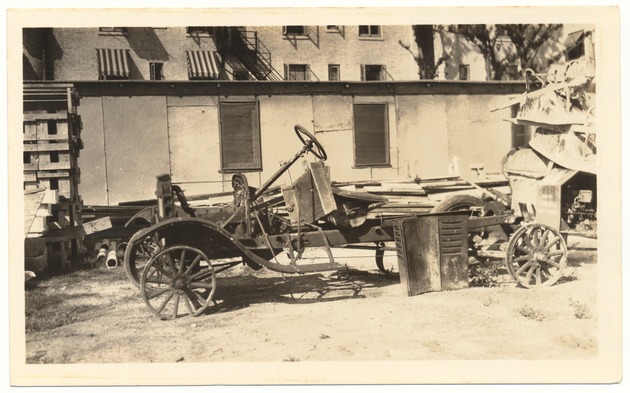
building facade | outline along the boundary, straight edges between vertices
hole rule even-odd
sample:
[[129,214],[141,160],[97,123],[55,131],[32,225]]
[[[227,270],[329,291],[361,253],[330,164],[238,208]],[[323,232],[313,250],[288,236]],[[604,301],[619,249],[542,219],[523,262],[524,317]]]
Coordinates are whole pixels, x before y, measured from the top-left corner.
[[56,80],[61,81],[126,79],[135,80],[298,80],[322,81],[418,80],[418,67],[414,57],[416,51],[412,26],[388,26],[367,25],[363,26],[296,26],[226,27],[125,27],[24,29],[24,80]]
[[487,173],[499,173],[503,156],[510,148],[523,142],[520,131],[502,119],[511,117],[508,109],[492,113],[492,109],[525,89],[523,83],[501,82],[420,81],[418,73],[419,44],[411,26],[363,26],[188,27],[162,28],[24,29],[24,81],[37,81],[36,85],[46,85],[46,80],[72,82],[81,98],[77,111],[82,120],[84,149],[77,161],[81,170],[81,197],[86,205],[108,205],[154,198],[154,177],[167,172],[190,195],[229,191],[232,174],[245,171],[252,187],[261,184],[300,147],[292,127],[298,123],[314,133],[328,151],[331,180],[342,181],[449,177],[468,173],[471,168],[483,167]]

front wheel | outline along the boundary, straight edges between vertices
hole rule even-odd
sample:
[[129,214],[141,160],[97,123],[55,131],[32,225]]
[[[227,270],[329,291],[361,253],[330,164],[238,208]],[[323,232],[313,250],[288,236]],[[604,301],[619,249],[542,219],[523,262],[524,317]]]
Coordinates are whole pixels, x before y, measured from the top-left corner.
[[508,244],[506,259],[507,268],[512,277],[521,285],[526,288],[531,288],[543,286],[550,286],[557,282],[562,275],[566,266],[568,252],[566,243],[562,235],[554,229],[548,226],[540,224],[529,224],[518,229],[512,236]]
[[210,261],[203,252],[196,248],[183,245],[177,245],[165,249],[157,253],[149,262],[143,271],[140,283],[143,299],[151,312],[162,319],[174,319],[185,316],[198,316],[211,304],[216,288],[216,274]]

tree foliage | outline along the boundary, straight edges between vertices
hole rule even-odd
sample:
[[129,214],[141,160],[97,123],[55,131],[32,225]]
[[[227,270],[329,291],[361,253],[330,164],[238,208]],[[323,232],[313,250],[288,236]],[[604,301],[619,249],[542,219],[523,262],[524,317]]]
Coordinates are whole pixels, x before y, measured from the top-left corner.
[[[504,80],[507,75],[508,65],[520,59],[521,71],[531,67],[535,72],[544,72],[544,68],[559,57],[559,53],[544,54],[549,57],[547,62],[541,63],[534,62],[544,46],[561,31],[562,24],[497,24],[493,25],[477,24],[470,25],[452,25],[442,26],[446,31],[460,35],[478,47],[486,60],[488,80]],[[500,46],[507,41],[503,38],[508,37],[514,47],[509,50]]]

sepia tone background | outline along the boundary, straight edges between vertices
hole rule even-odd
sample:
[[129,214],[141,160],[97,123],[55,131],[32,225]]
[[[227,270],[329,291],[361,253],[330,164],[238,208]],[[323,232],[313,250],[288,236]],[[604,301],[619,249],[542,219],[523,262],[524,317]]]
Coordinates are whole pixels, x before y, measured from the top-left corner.
[[[62,384],[69,383],[67,379],[58,380],[59,375],[58,371],[63,370],[63,373],[69,373],[78,376],[83,376],[89,379],[73,379],[71,384],[78,383],[82,383],[82,381],[94,381],[94,376],[102,375],[102,371],[89,367],[80,367],[70,366],[70,368],[62,366],[58,368],[54,367],[57,372],[50,374],[46,369],[33,366],[23,368],[14,366],[13,370],[16,377],[16,384],[18,380],[26,383],[36,381],[43,381],[44,379],[31,379],[37,377],[47,377],[53,379],[45,379],[47,381],[57,381]],[[273,370],[277,370],[277,375],[286,375],[288,368],[290,373],[297,373],[295,375],[304,375],[304,382],[311,381],[323,382],[327,380],[325,370],[330,367],[349,367],[348,380],[352,380],[357,377],[353,371],[349,371],[355,368],[345,363],[341,365],[336,364],[334,365],[329,364],[321,365],[321,368],[318,367],[307,370],[301,369],[300,365],[288,365],[284,364],[278,365],[265,365],[265,375],[259,375],[255,373],[247,377],[255,381],[278,382],[283,379],[277,377],[269,379],[269,375],[273,374]],[[576,373],[576,370],[587,369],[587,365],[580,362],[564,362],[562,369],[566,371],[566,375],[561,372],[556,372],[554,377],[564,381],[571,381],[576,378],[582,381],[592,380],[596,380],[603,377],[608,372],[614,372],[615,366],[611,367],[608,357],[604,359],[598,359],[597,363],[601,366],[596,373],[592,371],[593,362],[589,362],[588,369],[592,374],[586,374],[586,371],[581,373]],[[608,43],[612,43],[617,32],[614,28],[614,23],[610,22],[614,15],[603,9],[598,9],[599,12],[591,12],[587,13],[581,12],[572,13],[568,12],[564,12],[567,18],[573,22],[586,22],[596,24],[596,29],[601,28],[603,36],[611,39]],[[442,374],[430,373],[429,370],[433,370],[440,369],[443,365],[433,363],[429,365],[423,364],[422,366],[425,371],[420,375],[416,375],[411,378],[415,381],[425,382],[429,381],[436,382],[477,381],[492,381],[492,376],[483,376],[483,373],[479,374],[475,373],[474,375],[468,373],[462,376],[450,374]],[[422,13],[421,17],[414,13],[404,13],[390,12],[384,16],[378,13],[370,15],[370,12],[361,12],[354,15],[344,15],[343,24],[350,24],[351,18],[367,18],[373,20],[378,20],[380,25],[385,23],[380,21],[393,20],[402,23],[402,19],[415,17],[415,18],[428,20],[429,16],[440,16],[444,19],[444,15],[427,13]],[[614,80],[613,76],[618,75],[614,64],[609,64],[609,60],[613,59],[615,55],[614,49],[604,61],[597,63],[611,72],[607,72],[604,77],[598,80],[598,100],[601,97],[615,97]],[[610,321],[614,331],[620,332],[615,322],[619,316],[616,313],[617,308],[613,306],[609,310],[608,305],[604,305],[600,311],[600,321]],[[604,281],[607,285],[601,285],[599,289],[603,290],[616,289],[614,285],[609,285],[611,282],[616,284],[619,275],[615,275],[615,266],[610,266],[612,271],[605,270],[598,276],[600,280],[607,280],[612,278],[612,281]],[[619,335],[618,334],[602,338],[602,352],[605,353],[617,354],[616,346],[618,342]],[[397,381],[407,381],[411,377],[406,373],[400,371],[406,367],[397,367],[392,371],[391,380],[385,381],[371,381],[368,376],[365,381],[373,383],[384,382],[393,383]],[[256,20],[258,24],[269,21],[278,17],[277,12],[273,12],[268,14],[257,12],[255,16],[247,15],[247,16]],[[121,377],[111,383],[123,383],[127,378],[132,377],[123,373],[116,373],[125,369],[116,365],[112,365],[114,372],[107,372],[106,375],[116,375]],[[19,359],[24,359],[19,357],[21,349],[19,345],[19,339],[13,340],[12,355],[16,365],[20,364]],[[603,136],[603,144],[611,147],[611,158],[614,158],[615,146],[615,139],[618,135],[611,136]],[[610,162],[602,163],[607,173],[618,173],[619,168],[617,159]],[[221,375],[227,380],[231,380],[230,375],[231,365],[213,365],[213,369],[224,371]],[[147,374],[154,374],[159,375],[168,366],[147,366],[146,369]],[[168,23],[172,23],[173,19],[168,17],[168,22],[159,15],[150,15],[147,13],[142,13],[142,18],[150,18],[152,20]],[[14,299],[19,299],[19,290],[21,283],[14,281],[20,279],[12,272],[15,279],[12,283],[14,291],[13,296]],[[389,366],[381,364],[377,366],[370,364],[361,366],[361,374],[369,376],[371,367],[376,367],[380,368]],[[605,256],[613,260],[620,260],[615,247],[605,248],[604,253],[611,253],[611,255]],[[11,29],[17,26],[22,26],[24,15],[16,15],[15,19],[10,20],[17,25],[10,25]],[[611,230],[616,226],[613,224],[616,220],[614,212],[604,210],[603,215],[609,214],[608,219],[611,219]],[[609,129],[616,129],[615,122],[615,114],[613,109],[610,117],[602,116],[607,119],[612,120]],[[460,23],[472,23],[474,18],[471,18],[469,14],[464,16],[459,17],[464,19]],[[239,23],[235,23],[243,16],[242,12],[237,15],[233,14],[229,15],[235,21],[234,25]],[[449,367],[462,370],[462,366],[457,363],[449,362]],[[193,375],[199,375],[197,381],[203,381],[204,377],[200,374],[194,374],[192,370],[184,370],[185,374],[189,372]],[[616,206],[615,193],[611,192],[611,206]],[[291,126],[289,119],[279,122],[280,125],[287,126]],[[615,239],[618,235],[618,232],[608,237],[605,237],[606,241]],[[17,335],[22,334],[18,324],[18,328],[13,329],[12,333]],[[330,18],[331,16],[322,11],[316,16]],[[404,366],[413,367],[418,367],[417,362],[412,362]],[[40,23],[44,22],[45,27],[49,23],[49,19],[43,17]],[[601,298],[609,298],[616,299],[618,295],[613,293],[612,298],[603,294]],[[520,17],[527,17],[534,18],[536,14],[534,13],[528,15],[526,13]],[[14,307],[12,316],[19,315],[19,310]],[[144,196],[138,192],[137,194],[131,194],[131,196],[142,198]],[[615,187],[614,181],[613,183],[604,185],[604,187]],[[245,383],[241,374],[238,383]],[[189,18],[188,14],[181,14],[181,18]],[[18,250],[12,249],[13,255],[17,255]],[[490,18],[490,12],[483,15]],[[95,198],[102,198],[97,192]],[[29,23],[37,19],[35,18],[30,18]],[[475,108],[480,110],[485,112],[485,108]],[[331,166],[335,169],[335,164],[331,161]],[[329,382],[348,382],[346,381],[328,381]],[[121,25],[124,18],[118,20]],[[510,23],[515,16],[511,15]],[[177,17],[178,25],[182,24]],[[395,142],[406,146],[408,145],[404,143]],[[291,17],[295,17],[295,13],[291,13]],[[113,197],[111,201],[115,201],[117,197]],[[126,24],[133,25],[129,20]],[[607,353],[606,348],[612,349]],[[339,167],[344,163],[337,163]],[[415,139],[410,137],[412,143]],[[15,115],[15,110],[10,114]],[[404,167],[409,169],[409,164]],[[14,86],[19,90],[20,86]],[[152,178],[148,181],[152,184]],[[13,109],[16,109],[14,102]],[[126,199],[130,195],[125,195]],[[611,344],[607,341],[611,339]],[[323,141],[326,146],[329,145]],[[411,173],[405,173],[406,176]],[[19,208],[14,210],[20,211]],[[600,104],[599,108],[603,108]],[[9,138],[13,137],[9,134]],[[266,178],[263,174],[262,178]],[[220,381],[212,381],[215,383]],[[493,14],[494,18],[497,15]],[[614,305],[614,300],[611,305]],[[425,23],[432,23],[428,21]],[[194,381],[189,379],[187,381]],[[343,172],[340,174],[343,176]],[[569,363],[571,367],[568,367]],[[52,368],[46,368],[49,370]],[[15,32],[15,30],[10,31]]]

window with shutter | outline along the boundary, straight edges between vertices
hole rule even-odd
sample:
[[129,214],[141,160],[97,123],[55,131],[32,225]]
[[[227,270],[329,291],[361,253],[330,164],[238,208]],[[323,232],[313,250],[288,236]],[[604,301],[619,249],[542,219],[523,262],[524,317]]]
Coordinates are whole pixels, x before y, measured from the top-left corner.
[[221,137],[221,159],[223,171],[256,170],[262,170],[261,156],[258,104],[256,101],[242,102],[232,102],[220,101]]
[[296,81],[309,80],[309,70],[308,65],[304,64],[286,64],[285,67],[285,80]]
[[384,80],[384,65],[361,65],[361,80],[366,81],[373,81]]
[[380,166],[389,165],[389,142],[387,122],[387,104],[354,104],[353,108],[354,116],[354,150],[355,166]]

